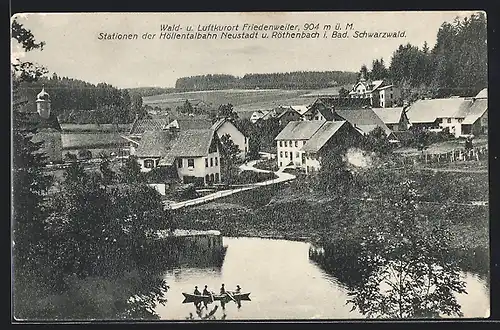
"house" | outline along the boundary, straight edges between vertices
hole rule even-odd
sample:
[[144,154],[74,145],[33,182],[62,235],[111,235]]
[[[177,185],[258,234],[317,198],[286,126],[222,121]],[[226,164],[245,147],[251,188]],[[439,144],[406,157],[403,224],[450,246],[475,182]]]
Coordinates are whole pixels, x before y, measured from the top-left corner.
[[376,114],[373,109],[369,108],[362,109],[341,109],[335,111],[335,121],[341,121],[345,120],[347,121],[364,135],[366,135],[373,131],[375,128],[379,127],[383,130],[390,140],[396,140],[396,138],[392,135],[392,131],[387,126]]
[[220,171],[220,141],[217,135],[213,129],[188,129],[183,131],[167,130],[163,130],[149,131],[145,132],[136,151],[136,155],[141,166],[141,171],[147,172],[156,167],[168,167],[184,184],[191,183],[207,185],[220,182],[221,178]]
[[401,95],[401,90],[392,84],[389,83],[384,80],[366,80],[362,73],[360,80],[354,85],[349,93],[349,98],[354,98],[369,99],[371,106],[376,107],[393,107],[398,100],[400,99]]
[[305,159],[301,150],[301,149],[314,134],[324,123],[324,121],[292,121],[287,124],[276,137],[275,140],[277,144],[277,162],[279,169],[290,165],[294,165],[300,167],[305,167]]
[[466,135],[479,135],[488,133],[488,106],[487,87],[481,91],[471,100],[470,105],[462,115],[464,115],[464,118],[462,122],[461,134]]
[[402,107],[395,107],[391,108],[374,108],[372,109],[375,113],[389,129],[393,132],[400,131],[404,131],[408,130],[410,124],[404,108]]
[[334,110],[340,109],[344,109],[369,107],[370,105],[369,99],[352,99],[348,98],[328,97],[321,97],[311,104],[304,113],[302,113],[304,120],[326,120],[330,121],[334,119]]
[[143,134],[147,131],[165,130],[168,124],[168,118],[164,117],[160,117],[152,119],[139,119],[137,115],[130,129],[128,136],[121,136],[129,142],[129,146],[130,154],[134,155],[136,151],[136,147],[138,146],[140,141]]
[[42,87],[42,91],[37,95],[36,102],[36,112],[29,111],[25,112],[27,123],[30,127],[35,129],[36,131],[32,138],[32,142],[41,142],[41,147],[39,152],[44,153],[48,162],[62,162],[62,138],[61,134],[62,130],[58,118],[51,110],[51,104],[50,95]]
[[275,139],[277,146],[278,155],[277,160],[279,169],[289,166],[305,169],[307,174],[320,169],[321,157],[331,146],[340,144],[347,146],[349,141],[356,143],[360,141],[363,134],[346,121],[293,121],[288,123]]
[[222,136],[228,134],[233,142],[239,147],[240,151],[239,157],[243,159],[245,158],[249,150],[249,138],[236,127],[229,119],[225,118],[219,118],[211,127],[211,129],[215,130],[220,140]]
[[458,97],[452,97],[448,98],[419,100],[410,105],[406,112],[408,119],[413,127],[423,129],[437,129],[441,130],[447,128],[456,137],[462,136],[462,124],[467,114],[472,103],[470,99]]
[[255,123],[265,115],[269,112],[268,111],[262,110],[258,110],[253,112],[250,118],[250,121],[253,123]]
[[339,152],[339,150],[346,150],[350,147],[359,146],[363,136],[361,132],[353,127],[348,121],[330,121],[323,124],[301,149],[305,163],[306,174],[309,174],[319,170],[321,167],[321,161],[324,156],[332,152]]
[[277,119],[280,126],[284,126],[289,123],[287,122],[302,120],[302,115],[292,108],[293,107],[287,106],[280,106],[272,110],[273,116]]

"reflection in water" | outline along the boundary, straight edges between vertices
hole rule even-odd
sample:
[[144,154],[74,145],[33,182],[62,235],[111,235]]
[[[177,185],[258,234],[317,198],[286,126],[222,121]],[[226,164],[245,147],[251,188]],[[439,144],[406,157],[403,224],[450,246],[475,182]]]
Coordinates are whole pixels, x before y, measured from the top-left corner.
[[[193,303],[195,309],[195,313],[189,311],[189,315],[184,319],[189,320],[224,320],[227,318],[226,307],[227,302],[223,301],[220,301],[220,305],[216,303],[213,303],[215,305],[211,308],[212,303],[199,304]],[[241,307],[241,301],[237,300],[235,303],[239,311]],[[221,311],[218,314],[217,311]],[[197,318],[194,315],[196,314]]]
[[[233,302],[225,302],[224,309],[219,301],[201,307],[201,316],[219,320],[223,318],[234,320],[257,319],[345,319],[365,318],[357,310],[350,312],[350,306],[346,305],[349,289],[349,282],[353,283],[357,266],[338,256],[338,252],[334,249],[324,252],[335,257],[327,260],[336,262],[316,263],[314,257],[309,258],[309,244],[301,242],[281,240],[253,238],[225,238],[223,243],[228,247],[221,267],[208,267],[180,266],[175,270],[166,271],[163,277],[170,287],[167,295],[168,303],[164,306],[157,306],[156,311],[162,319],[170,320],[201,319],[193,303],[183,304],[183,292],[191,292],[194,286],[203,287],[207,284],[209,291],[216,291],[224,282],[228,289],[233,289],[239,284],[245,292],[251,292],[252,303],[242,302],[240,306]],[[461,295],[458,299],[465,317],[483,317],[489,305],[488,293],[484,288],[484,283],[477,277],[470,276],[465,279],[469,294]]]

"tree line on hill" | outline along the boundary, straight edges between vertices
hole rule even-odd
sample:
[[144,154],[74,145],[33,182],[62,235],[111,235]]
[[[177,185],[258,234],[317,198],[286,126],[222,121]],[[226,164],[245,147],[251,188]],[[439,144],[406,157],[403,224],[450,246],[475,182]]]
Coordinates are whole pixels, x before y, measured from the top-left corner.
[[132,92],[132,96],[127,89],[119,89],[109,84],[103,83],[93,84],[81,80],[64,77],[60,77],[55,73],[50,77],[41,76],[37,81],[21,81],[18,88],[19,92],[28,102],[28,106],[31,111],[35,111],[35,104],[36,96],[43,87],[50,94],[51,100],[51,107],[54,114],[58,116],[60,122],[81,124],[124,123],[129,123],[135,118],[136,114],[141,117],[145,115],[145,111],[142,104],[142,96]]
[[355,83],[356,73],[352,72],[336,71],[327,71],[323,72],[313,71],[296,71],[298,72],[274,73],[269,73],[247,74],[242,77],[224,74],[212,74],[184,77],[177,79],[175,87],[177,91],[208,90],[216,90],[233,88],[250,89],[314,89]]
[[453,95],[460,96],[473,96],[487,86],[488,79],[487,60],[487,28],[486,17],[482,12],[461,19],[457,17],[452,23],[444,22],[439,29],[434,47],[430,49],[426,41],[421,48],[413,44],[400,45],[394,52],[387,68],[383,59],[376,59],[372,61],[372,68],[370,72],[364,64],[357,76],[359,78],[362,72],[366,78],[372,80],[387,79],[391,81],[402,89],[402,99],[412,101],[422,98],[448,97]]

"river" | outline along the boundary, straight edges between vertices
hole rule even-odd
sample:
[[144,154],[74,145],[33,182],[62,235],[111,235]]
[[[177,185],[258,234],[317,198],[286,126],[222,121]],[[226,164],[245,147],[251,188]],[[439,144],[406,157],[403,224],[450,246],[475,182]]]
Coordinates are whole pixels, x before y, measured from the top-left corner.
[[[168,301],[165,306],[160,305],[155,308],[162,320],[200,320],[211,311],[214,319],[238,320],[277,319],[353,319],[365,317],[355,311],[350,312],[351,306],[346,304],[348,289],[334,277],[328,274],[313,262],[309,260],[309,244],[303,242],[256,238],[234,238],[224,237],[223,242],[227,249],[222,267],[202,268],[183,266],[166,271],[164,277],[170,287],[167,296]],[[456,296],[465,318],[489,317],[489,290],[486,281],[471,273],[462,273],[468,293]],[[242,301],[239,309],[236,303],[228,302],[223,309],[219,301],[209,305],[199,313],[192,303],[183,303],[182,291],[192,293],[196,285],[202,291],[205,284],[212,291],[217,292],[223,282],[229,291],[240,285],[243,292],[250,292],[251,301]]]

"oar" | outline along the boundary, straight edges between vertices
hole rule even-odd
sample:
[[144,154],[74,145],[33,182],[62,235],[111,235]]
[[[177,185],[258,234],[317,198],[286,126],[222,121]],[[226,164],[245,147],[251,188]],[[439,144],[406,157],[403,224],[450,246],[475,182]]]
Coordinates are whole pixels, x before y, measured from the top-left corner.
[[232,295],[229,291],[226,291],[226,293],[235,303],[236,301]]

